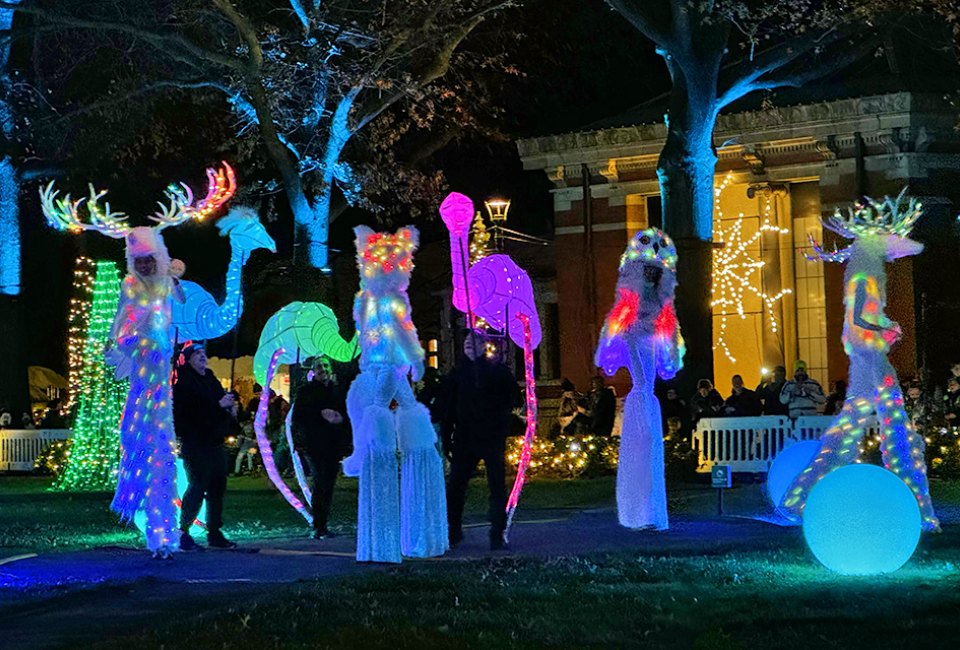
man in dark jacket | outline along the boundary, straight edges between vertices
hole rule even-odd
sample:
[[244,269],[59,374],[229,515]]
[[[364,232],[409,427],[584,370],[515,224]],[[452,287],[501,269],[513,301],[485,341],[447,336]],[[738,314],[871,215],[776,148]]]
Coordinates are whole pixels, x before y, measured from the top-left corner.
[[737,374],[732,376],[732,391],[730,396],[726,400],[724,406],[724,415],[734,417],[742,417],[759,416],[762,411],[762,406],[757,393],[746,388],[741,375]]
[[606,385],[603,377],[597,375],[591,379],[591,389],[587,396],[587,414],[590,419],[590,431],[597,436],[610,436],[613,430],[616,413],[616,396],[612,389]]
[[440,430],[445,452],[451,457],[451,467],[447,490],[448,521],[451,546],[462,540],[462,517],[467,486],[480,460],[485,462],[489,492],[490,544],[493,551],[504,548],[503,534],[506,526],[505,445],[513,409],[520,405],[518,384],[498,353],[486,353],[486,340],[476,332],[468,332],[464,342],[464,354],[447,377],[445,387],[444,416]]
[[315,539],[323,539],[334,536],[327,527],[332,498],[341,460],[346,455],[349,433],[346,417],[345,392],[340,388],[329,358],[321,357],[314,362],[312,380],[300,387],[293,405],[292,426],[297,446],[304,451],[313,479],[312,510]]
[[202,549],[188,532],[199,511],[203,500],[207,502],[207,539],[209,546],[217,548],[234,548],[236,544],[226,539],[221,531],[223,502],[227,479],[227,455],[223,444],[231,429],[235,401],[233,395],[226,392],[207,365],[207,355],[202,345],[194,343],[181,350],[186,363],[179,370],[173,391],[174,421],[175,430],[181,441],[181,453],[188,479],[188,486],[182,500],[180,549],[186,551]]
[[756,389],[756,393],[763,403],[763,415],[781,415],[785,416],[789,415],[789,407],[780,401],[780,396],[782,389],[786,382],[786,368],[783,366],[776,366],[773,371],[773,378],[764,377]]

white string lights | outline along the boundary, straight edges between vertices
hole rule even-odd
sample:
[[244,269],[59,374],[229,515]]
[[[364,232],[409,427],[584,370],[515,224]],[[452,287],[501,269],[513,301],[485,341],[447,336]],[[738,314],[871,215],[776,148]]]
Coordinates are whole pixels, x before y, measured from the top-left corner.
[[775,225],[771,194],[764,194],[763,213],[760,217],[760,225],[751,236],[743,238],[743,212],[724,229],[724,217],[721,205],[721,194],[732,183],[733,175],[728,173],[715,191],[714,211],[715,239],[724,245],[715,249],[713,259],[713,297],[710,307],[719,308],[720,324],[713,349],[721,349],[732,364],[737,362],[731,351],[727,339],[728,316],[736,314],[742,320],[747,319],[743,301],[751,295],[759,298],[773,334],[777,334],[779,326],[773,307],[786,295],[793,292],[789,289],[784,289],[773,295],[765,294],[762,284],[762,270],[766,264],[765,260],[754,257],[753,248],[759,250],[759,239],[766,233],[788,234],[789,230]]

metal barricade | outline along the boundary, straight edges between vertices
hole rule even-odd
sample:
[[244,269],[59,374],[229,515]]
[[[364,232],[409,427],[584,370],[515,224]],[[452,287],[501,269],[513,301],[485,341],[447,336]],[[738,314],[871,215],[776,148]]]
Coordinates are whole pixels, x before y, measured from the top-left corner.
[[72,431],[68,429],[47,429],[21,430],[9,429],[0,431],[0,471],[32,471],[34,467],[34,461],[46,447],[56,441],[68,439],[72,436]]

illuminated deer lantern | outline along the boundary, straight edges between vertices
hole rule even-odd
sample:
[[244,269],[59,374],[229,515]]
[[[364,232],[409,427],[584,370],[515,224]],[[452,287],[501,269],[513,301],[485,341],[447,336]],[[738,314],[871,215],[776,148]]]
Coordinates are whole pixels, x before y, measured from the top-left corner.
[[[179,547],[175,451],[170,380],[173,346],[170,333],[172,300],[182,298],[160,230],[194,220],[200,221],[214,214],[234,194],[235,182],[232,170],[225,162],[220,170],[208,170],[210,185],[206,198],[195,202],[192,191],[185,185],[173,186],[165,191],[170,205],[160,203],[161,210],[151,218],[159,224],[154,227],[130,227],[123,213],[111,211],[109,203],[99,204],[106,191],[97,192],[91,185],[89,197],[72,200],[69,194],[60,200],[52,182],[40,191],[42,207],[49,224],[59,230],[75,233],[95,231],[115,239],[125,239],[128,274],[123,282],[120,303],[112,331],[107,357],[119,377],[129,377],[131,384],[121,421],[122,456],[117,490],[111,506],[125,521],[133,521],[137,513],[146,513],[146,547],[157,556],[168,557]],[[86,212],[86,222],[80,212]]]
[[897,475],[911,488],[918,502],[925,530],[939,530],[939,523],[930,500],[924,455],[924,442],[906,413],[897,374],[887,358],[890,348],[903,336],[899,325],[886,316],[886,284],[885,263],[920,253],[924,246],[908,237],[921,212],[921,204],[912,198],[904,204],[904,191],[895,199],[886,198],[883,202],[870,199],[845,213],[839,211],[822,223],[824,227],[853,242],[845,248],[828,252],[811,239],[815,253],[810,259],[848,264],[844,274],[845,312],[842,340],[850,360],[847,396],[841,411],[823,436],[820,453],[795,480],[783,500],[784,509],[796,516],[801,514],[809,492],[817,482],[834,468],[857,461],[868,421],[875,415],[879,423],[882,455],[885,467]]
[[462,194],[454,192],[448,195],[440,206],[441,216],[449,231],[453,289],[452,300],[454,306],[468,317],[469,326],[474,326],[478,317],[494,329],[505,332],[524,353],[526,412],[526,425],[524,441],[515,482],[507,501],[507,533],[521,493],[536,431],[537,419],[537,403],[533,351],[540,343],[542,334],[531,281],[527,273],[505,254],[488,255],[469,265],[469,231],[475,215],[472,199]]

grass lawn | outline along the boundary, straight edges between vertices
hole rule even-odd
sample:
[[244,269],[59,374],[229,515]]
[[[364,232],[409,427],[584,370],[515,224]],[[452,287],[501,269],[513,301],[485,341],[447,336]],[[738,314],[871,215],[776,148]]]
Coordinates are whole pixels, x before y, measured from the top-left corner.
[[[142,545],[139,531],[121,524],[109,509],[112,493],[64,493],[47,491],[53,479],[40,477],[0,477],[0,558],[26,552],[48,552],[54,550],[71,550],[108,545]],[[306,523],[283,499],[266,477],[234,477],[229,480],[224,516],[226,534],[240,541],[270,538],[304,536],[307,532]],[[532,480],[524,487],[521,511],[542,508],[581,508],[613,505],[614,477],[605,477],[588,481]],[[356,521],[357,480],[340,477],[333,502],[330,520],[332,528],[348,532]],[[484,518],[487,508],[484,484],[475,480],[468,495],[467,517]]]
[[832,576],[797,549],[786,551],[669,558],[627,554],[547,559],[503,559],[474,562],[417,562],[384,572],[289,587],[264,599],[208,612],[193,619],[105,642],[95,647],[113,649],[135,647],[304,648],[506,648],[550,647],[759,648],[950,647],[960,625],[960,577],[951,561],[934,552],[891,577],[854,579]]

